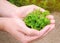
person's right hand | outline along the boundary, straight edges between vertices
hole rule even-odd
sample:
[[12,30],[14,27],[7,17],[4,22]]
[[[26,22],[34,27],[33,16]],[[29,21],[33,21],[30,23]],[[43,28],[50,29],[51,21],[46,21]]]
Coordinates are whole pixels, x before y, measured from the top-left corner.
[[[1,26],[3,29],[1,30],[5,31],[11,34],[12,36],[15,37],[17,40],[21,41],[22,43],[26,43],[31,41],[37,38],[38,36],[37,36],[37,32],[36,31],[32,31],[24,25],[23,25],[24,23],[22,22],[23,21],[16,18],[0,18],[0,20],[2,25]],[[35,35],[32,35],[30,36],[30,35],[26,35],[31,33],[31,34],[35,34]],[[36,33],[36,34],[35,33]]]
[[2,19],[3,19],[2,23],[3,21],[3,26],[4,28],[3,29],[10,32],[13,30],[16,30],[21,32],[27,35],[36,35],[40,32],[39,31],[32,29],[28,28],[23,21],[23,20],[16,18],[7,18],[3,17]]
[[[54,26],[54,22],[51,22],[51,24],[46,26],[47,27],[45,27],[40,31],[32,30],[29,28],[27,28],[23,21],[21,19],[13,18],[0,18],[2,21],[3,26],[2,26],[4,31],[5,31],[9,33],[13,36],[18,40],[22,42],[23,43],[27,43],[32,41],[33,40],[38,39],[36,38],[41,38],[47,34],[47,33],[53,29],[55,25]],[[48,18],[52,20],[53,19],[52,16],[48,16]]]

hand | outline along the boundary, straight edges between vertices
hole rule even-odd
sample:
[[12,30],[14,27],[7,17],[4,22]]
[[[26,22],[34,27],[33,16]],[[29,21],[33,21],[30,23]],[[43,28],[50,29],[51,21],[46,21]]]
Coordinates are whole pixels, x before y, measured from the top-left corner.
[[[6,1],[8,4],[6,4],[11,6],[7,6],[8,7],[8,11],[5,11],[5,13],[4,13],[5,15],[2,15],[6,17],[7,16],[7,17],[20,18],[22,19],[27,16],[28,13],[32,12],[33,10],[35,10],[35,9],[40,9],[40,11],[44,12],[45,10],[39,7],[36,6],[35,5],[23,6],[23,7],[17,7],[13,5]],[[44,29],[41,30],[39,33],[36,31],[36,33],[38,33],[38,37],[37,38],[39,38],[40,37],[41,38],[42,36],[45,36],[50,31],[54,28],[55,25],[55,20],[54,20],[54,17],[50,15],[48,17],[50,19],[50,21],[52,21],[50,25],[46,26]],[[27,32],[22,31],[22,33],[24,33],[27,34]],[[28,36],[29,36],[30,32],[28,32],[29,33]],[[34,34],[36,34],[33,32]],[[28,42],[27,40],[26,42]],[[6,10],[6,8],[5,9]],[[6,6],[5,6],[6,7]],[[10,9],[9,9],[10,8]],[[12,9],[11,8],[12,8]],[[50,18],[49,17],[50,17]],[[25,28],[26,29],[26,28]],[[29,29],[30,30],[30,29]],[[21,31],[21,30],[20,30]],[[35,31],[35,30],[34,30]]]
[[[24,6],[23,7],[17,7],[17,6],[13,5],[7,1],[5,0],[5,1],[2,1],[1,5],[2,4],[0,8],[1,8],[2,11],[3,11],[4,14],[1,15],[5,17],[7,16],[7,17],[13,17],[16,18],[17,17],[17,18],[23,18],[26,17],[28,13],[32,12],[33,10],[35,10],[35,9],[40,9],[40,11],[44,12],[45,10],[37,6],[34,5]],[[4,7],[2,7],[2,5],[4,5]],[[8,11],[5,10],[8,9]],[[27,32],[25,32],[27,34]],[[30,33],[29,31],[28,33]],[[5,7],[7,7],[5,8]],[[23,24],[23,25],[25,25]],[[3,3],[3,4],[2,3]],[[4,8],[4,9],[3,8]],[[35,31],[35,30],[34,30]],[[34,34],[33,35],[34,35]]]
[[[36,39],[44,37],[44,36],[52,30],[55,26],[55,21],[53,16],[51,15],[49,15],[46,17],[50,19],[50,25],[48,25],[41,30],[40,31],[37,38]],[[34,5],[28,5],[30,6],[26,6],[20,7],[20,9],[22,13],[21,12],[18,16],[19,18],[20,16],[23,20],[28,14],[29,13],[36,9],[40,9],[41,12],[44,12],[45,10],[41,8]]]
[[[23,43],[28,43],[32,41],[33,40],[37,39],[38,38],[42,38],[44,36],[50,31],[54,28],[54,22],[51,22],[51,24],[46,26],[47,27],[43,27],[45,28],[41,30],[37,36],[37,32],[36,31],[36,35],[30,35],[32,36],[28,35],[27,35],[21,31],[21,29],[24,30],[26,28],[22,28],[21,25],[24,26],[22,24],[24,23],[20,21],[23,21],[16,18],[1,18],[0,20],[2,20],[2,25],[3,23],[2,27],[4,27],[3,30],[9,33],[18,40],[22,42]],[[49,19],[53,20],[53,17],[51,15],[46,17],[50,18]],[[26,30],[25,31],[26,33]]]
[[[28,14],[29,13],[36,9],[40,9],[41,13],[42,12],[46,11],[44,9],[34,5],[28,5],[30,6],[26,6],[18,7],[21,9],[18,11],[22,12],[16,16],[19,17],[23,20]],[[50,19],[50,25],[48,25],[41,30],[40,31],[38,35],[39,37],[37,38],[41,37],[40,38],[44,36],[49,32],[55,27],[55,21],[53,15],[49,15],[46,17]]]
[[[31,32],[33,31],[31,31],[23,25],[21,24],[23,24],[22,20],[18,20],[17,18],[0,18],[0,20],[2,23],[1,22],[3,29],[1,29],[9,33],[13,36],[18,40],[22,42],[22,43],[26,43],[35,39],[39,36],[35,35],[30,35],[32,36],[28,35],[27,35],[21,31],[25,31],[26,33],[27,30]],[[35,33],[37,34],[36,31]],[[23,27],[22,28],[22,26],[23,26]],[[27,33],[28,33],[28,32],[27,31]],[[32,34],[33,34],[33,33],[32,32]]]
[[1,0],[0,3],[0,15],[4,17],[20,17],[20,18],[25,16],[29,13],[33,11],[35,9],[40,9],[40,11],[45,11],[45,10],[35,5],[30,5],[26,6],[18,7],[12,4],[6,0]]

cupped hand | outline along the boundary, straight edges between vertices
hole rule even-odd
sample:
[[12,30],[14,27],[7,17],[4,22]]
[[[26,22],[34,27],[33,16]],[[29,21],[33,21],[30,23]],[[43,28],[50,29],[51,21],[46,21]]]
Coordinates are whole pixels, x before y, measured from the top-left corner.
[[[25,6],[19,7],[19,9],[21,13],[16,16],[19,17],[23,20],[28,14],[29,13],[37,9],[40,9],[41,13],[42,12],[46,11],[42,8],[35,5],[28,5],[30,6]],[[45,27],[41,30],[40,30],[38,35],[43,36],[44,36],[49,32],[55,27],[55,23],[54,16],[52,15],[48,15],[46,16],[49,20],[50,18],[50,24]],[[39,37],[38,36],[38,38],[39,38]]]
[[[53,16],[49,15],[50,16],[47,16],[50,20],[51,18],[51,24],[46,26],[47,27],[43,27],[45,28],[41,30],[37,36],[37,34],[35,35],[31,35],[31,36],[26,34],[21,31],[22,28],[26,33],[26,30],[25,30],[21,27],[23,23],[24,22],[20,22],[23,21],[16,18],[1,18],[3,26],[3,30],[9,33],[18,40],[22,42],[23,43],[28,43],[36,39],[41,38],[44,36],[50,31],[54,28],[54,22],[52,20],[53,20]],[[36,33],[37,33],[37,32],[36,31]]]
[[[33,10],[35,10],[35,9],[40,9],[40,11],[42,11],[42,12],[45,11],[44,9],[40,8],[41,7],[35,6],[36,5],[22,6],[22,7],[18,7],[8,2],[7,0],[5,0],[3,1],[3,0],[1,0],[3,4],[1,6],[0,8],[1,8],[2,12],[1,13],[3,17],[8,17],[8,18],[11,17],[11,18],[18,18],[19,20],[20,18],[22,19],[27,16],[28,13],[32,12]],[[30,29],[29,28],[25,26],[25,24],[24,23],[22,24],[22,28],[24,28],[24,30],[23,29],[20,30],[25,33],[25,34],[30,35],[31,33],[33,33],[33,35],[36,34],[35,32],[37,32],[38,33],[38,31],[37,30]],[[24,30],[26,30],[26,32]],[[29,30],[31,30],[31,32]],[[2,6],[3,5],[3,7]],[[4,3],[3,2],[4,2]],[[7,10],[6,9],[7,9]],[[22,22],[23,22],[23,21]],[[24,26],[23,25],[24,25]],[[28,29],[27,29],[28,28]],[[23,31],[22,30],[23,30]]]
[[[42,29],[43,30],[37,31],[37,30],[33,30],[27,27],[26,27],[25,23],[23,22],[24,17],[26,17],[28,15],[28,13],[32,12],[33,10],[35,10],[35,9],[40,9],[40,11],[44,12],[45,10],[39,7],[34,5],[29,5],[29,6],[22,6],[22,7],[17,7],[11,4],[8,1],[5,1],[6,2],[6,6],[5,7],[7,7],[7,8],[5,8],[5,11],[4,12],[5,12],[5,15],[2,15],[6,17],[11,17],[11,18],[19,18],[17,20],[14,19],[14,21],[13,20],[9,21],[9,23],[6,22],[6,24],[9,24],[10,26],[7,25],[5,27],[7,31],[7,28],[9,28],[10,27],[11,28],[10,26],[12,26],[12,28],[14,28],[13,30],[11,30],[11,31],[9,30],[11,33],[16,35],[13,30],[15,29],[16,32],[16,28],[19,30],[19,32],[17,32],[17,36],[19,36],[18,38],[22,36],[24,36],[21,39],[24,39],[24,40],[22,40],[23,43],[25,41],[25,42],[28,42],[32,40],[36,39],[40,37],[41,38],[42,36],[45,36],[48,32],[51,31],[54,27],[55,26],[55,20],[54,20],[54,17],[52,15],[48,15],[47,18],[49,18],[51,22],[50,25],[48,25]],[[19,35],[18,34],[20,34],[20,32],[25,34],[25,35],[22,34],[21,36]],[[35,36],[36,35],[36,37],[31,37],[31,36]],[[8,11],[6,11],[7,8],[8,8]],[[15,25],[15,24],[18,24],[18,25]],[[13,21],[13,23],[11,21]],[[11,25],[11,23],[13,24]],[[27,36],[25,36],[26,34]],[[9,9],[9,8],[11,8]],[[17,22],[15,23],[15,22]],[[21,29],[20,28],[21,27]],[[29,37],[27,38],[27,37]],[[28,38],[30,38],[28,39]],[[27,39],[25,40],[25,39]],[[7,6],[8,5],[8,6]],[[20,23],[21,23],[21,24]],[[13,26],[14,25],[14,26]],[[14,28],[15,27],[15,28]],[[19,27],[19,28],[18,27]],[[32,34],[32,35],[31,34]],[[30,35],[31,35],[31,36]],[[26,37],[26,38],[25,38]],[[24,39],[25,38],[25,39]],[[32,39],[33,38],[33,39]],[[31,40],[30,40],[31,39]]]
[[[22,21],[17,19],[17,18],[0,18],[1,22],[2,22],[2,27],[4,28],[2,30],[8,32],[10,34],[18,40],[21,41],[22,43],[27,43],[37,38],[38,36],[37,35],[30,36],[25,34],[25,33],[21,32],[21,29],[23,29],[22,31],[25,31],[26,32],[27,30],[24,30],[23,28],[26,28],[26,27],[24,27],[24,25],[22,25],[23,24],[23,22],[21,22]],[[28,31],[30,31],[29,29]],[[23,27],[22,26],[23,26]],[[27,33],[28,33],[28,32]]]
[[[28,6],[24,6],[20,7],[19,6],[20,10],[21,13],[17,15],[17,16],[23,20],[28,14],[29,13],[33,11],[33,10],[40,9],[41,13],[42,12],[46,11],[44,9],[34,5],[30,5]],[[40,30],[37,38],[36,39],[44,37],[47,33],[48,33],[55,27],[55,23],[54,16],[52,15],[47,15],[49,16],[45,16],[49,19],[50,19],[50,24],[46,26],[41,30]]]
[[27,16],[27,14],[31,12],[35,9],[40,9],[40,11],[44,12],[42,11],[46,11],[40,7],[39,7],[35,5],[30,5],[26,6],[18,7],[12,4],[6,0],[1,0],[0,4],[1,2],[0,9],[0,13],[1,15],[0,16],[5,17],[21,17],[19,18]]

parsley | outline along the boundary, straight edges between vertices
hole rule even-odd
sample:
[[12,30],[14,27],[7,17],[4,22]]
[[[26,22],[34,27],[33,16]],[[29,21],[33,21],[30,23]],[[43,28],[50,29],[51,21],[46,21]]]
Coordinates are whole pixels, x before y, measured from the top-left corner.
[[39,30],[43,29],[46,25],[50,24],[50,20],[47,18],[46,17],[48,14],[49,16],[49,11],[41,12],[39,11],[41,10],[34,10],[34,11],[28,14],[24,19],[24,21],[28,27],[34,29]]

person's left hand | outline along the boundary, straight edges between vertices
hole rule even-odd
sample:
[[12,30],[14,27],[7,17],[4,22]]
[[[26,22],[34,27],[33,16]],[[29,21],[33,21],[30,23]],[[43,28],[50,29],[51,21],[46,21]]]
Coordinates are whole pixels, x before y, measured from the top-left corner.
[[0,13],[2,17],[16,17],[23,18],[24,17],[29,13],[36,9],[41,9],[39,10],[43,12],[46,11],[42,8],[35,5],[30,5],[18,7],[12,4],[6,0],[0,0],[2,1],[0,7]]

